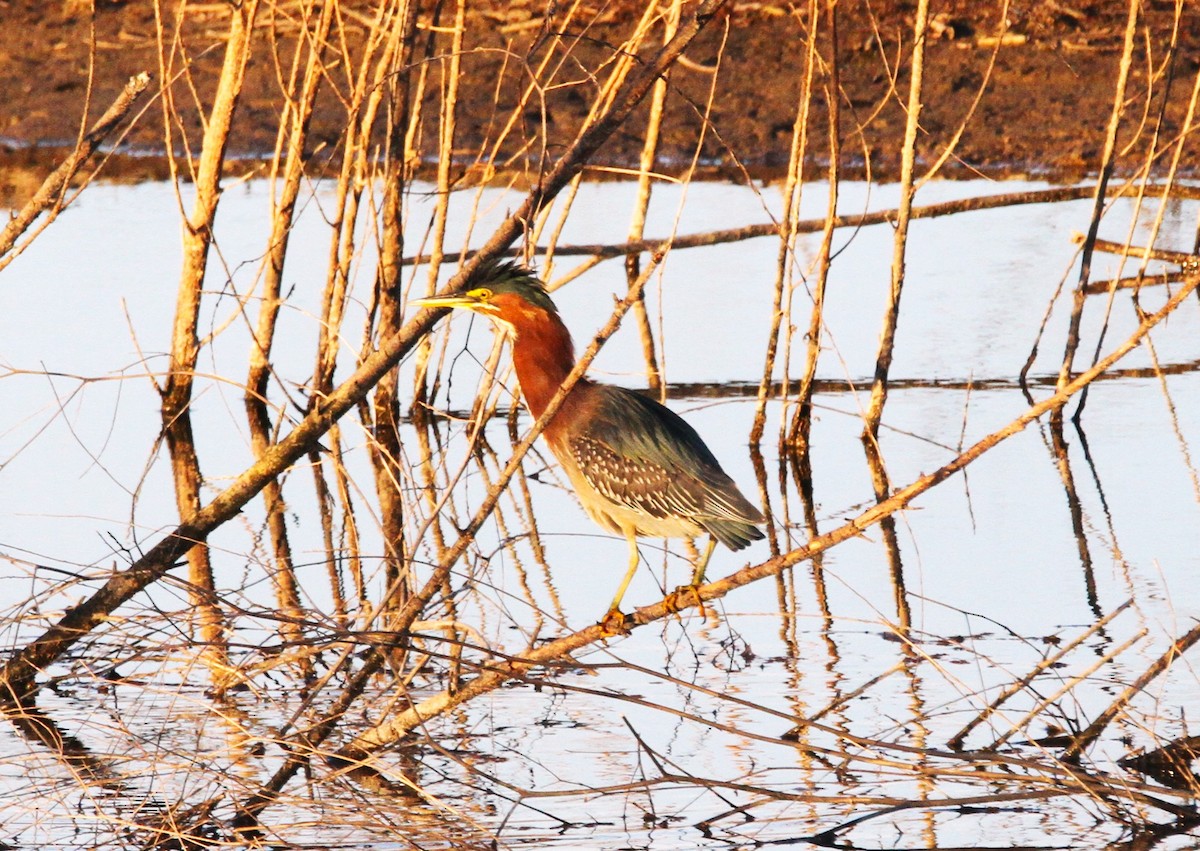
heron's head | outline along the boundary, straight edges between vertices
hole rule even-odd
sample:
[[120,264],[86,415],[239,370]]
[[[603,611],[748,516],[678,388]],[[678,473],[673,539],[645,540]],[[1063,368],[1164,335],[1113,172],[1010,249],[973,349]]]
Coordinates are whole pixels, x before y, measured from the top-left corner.
[[557,309],[547,293],[544,284],[531,269],[513,261],[492,261],[481,266],[472,276],[465,289],[457,293],[412,300],[410,304],[421,307],[463,309],[478,313],[511,330],[531,321],[545,321],[551,317],[557,320]]

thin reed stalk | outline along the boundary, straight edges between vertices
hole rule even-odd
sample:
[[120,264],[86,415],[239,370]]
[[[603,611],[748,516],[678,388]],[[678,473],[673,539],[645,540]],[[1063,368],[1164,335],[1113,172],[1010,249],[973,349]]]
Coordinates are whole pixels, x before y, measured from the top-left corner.
[[[387,78],[389,151],[383,170],[382,234],[374,293],[377,315],[377,327],[368,330],[367,337],[387,337],[398,333],[403,323],[401,259],[404,247],[403,199],[411,178],[412,165],[409,156],[409,130],[418,119],[422,107],[410,96],[413,51],[417,18],[415,3],[402,3],[395,24],[399,46]],[[392,370],[383,376],[375,389],[372,411],[363,411],[363,422],[371,424],[371,454],[384,548],[384,577],[388,586],[396,585],[400,590],[396,598],[402,601],[412,581],[405,530],[406,510],[402,465],[403,449],[400,435],[401,397],[398,372]],[[452,139],[459,54],[461,50],[461,3],[450,52],[449,85],[445,100],[451,128],[442,134]],[[444,143],[439,154],[449,162],[450,146]],[[443,189],[439,171],[439,190]]]
[[758,391],[754,417],[749,438],[752,445],[757,447],[761,442],[765,431],[766,407],[775,379],[776,362],[785,310],[790,314],[790,300],[785,298],[797,230],[800,196],[803,186],[803,169],[808,150],[807,142],[808,122],[815,76],[820,15],[817,0],[810,0],[807,11],[807,39],[800,94],[790,139],[788,166],[782,190],[783,208],[780,222],[774,227],[779,240],[772,304],[771,322],[767,337],[763,372]]
[[1195,625],[1183,635],[1171,643],[1167,650],[1150,665],[1113,700],[1088,726],[1073,738],[1063,755],[1064,760],[1072,760],[1078,758],[1118,716],[1128,705],[1133,698],[1143,692],[1147,685],[1168,670],[1186,652],[1200,640],[1200,625]]
[[[642,239],[651,196],[652,174],[655,168],[664,108],[669,86],[669,75],[664,75],[655,84],[649,100],[649,106],[643,146],[640,154],[637,181],[637,196],[628,233],[628,241],[633,242]],[[664,398],[665,388],[656,352],[654,335],[643,295],[634,306],[634,318],[642,344],[648,386],[660,399]],[[664,42],[669,42],[675,33],[682,11],[682,0],[672,0],[671,6],[663,21]],[[640,275],[640,253],[630,253],[625,259],[627,285],[632,287]]]
[[[928,32],[929,0],[919,0],[916,8],[905,131],[901,155],[900,197],[894,227],[891,281],[875,368],[870,400],[864,416],[863,440],[867,444],[877,444],[888,387],[888,377],[894,352],[905,273],[908,231],[915,187],[914,168],[922,102],[925,49]],[[887,493],[887,481],[876,475],[874,479],[877,497],[882,498]],[[874,465],[874,469],[883,471],[882,465]]]
[[[822,346],[826,289],[832,260],[833,224],[837,217],[838,194],[840,177],[841,139],[840,113],[841,85],[839,73],[836,2],[826,5],[827,28],[829,45],[827,55],[823,57],[825,101],[828,115],[828,138],[829,150],[827,220],[818,249],[811,289],[812,306],[804,339],[806,346],[804,368],[798,383],[796,405],[786,440],[786,445],[798,462],[801,482],[808,482],[809,496],[807,503],[811,504],[811,464],[809,458],[813,392]],[[815,532],[814,518],[809,517],[810,532]]]
[[[1072,308],[1057,385],[1064,386],[1072,373],[1075,355],[1079,345],[1083,311],[1086,300],[1086,287],[1090,277],[1094,243],[1097,237],[1109,181],[1114,168],[1114,160],[1122,118],[1125,113],[1126,93],[1135,47],[1140,3],[1136,0],[1130,0],[1113,100],[1100,161],[1099,173],[1095,188],[1092,213],[1080,257],[1079,274],[1074,292]],[[1055,416],[1062,417],[1061,411]]]
[[1127,600],[1041,660],[1029,672],[1002,688],[983,710],[948,739],[947,744],[950,748],[957,750],[961,749],[966,738],[974,729],[994,715],[1003,704],[1026,688],[1038,677],[1057,666],[1067,655],[1096,633],[1102,630],[1118,616],[1132,605],[1132,600]]

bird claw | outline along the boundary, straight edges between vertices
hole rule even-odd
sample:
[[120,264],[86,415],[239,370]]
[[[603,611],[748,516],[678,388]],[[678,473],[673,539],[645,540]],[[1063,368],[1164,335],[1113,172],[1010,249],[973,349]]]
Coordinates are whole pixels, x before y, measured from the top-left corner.
[[604,637],[612,637],[629,634],[631,629],[627,626],[627,616],[621,612],[618,608],[614,607],[608,611],[599,623],[601,628],[601,632]]
[[[707,611],[699,592],[700,585],[696,584],[680,585],[664,598],[664,605],[669,612],[676,615],[686,606],[693,605],[697,608],[702,618],[707,618]],[[692,597],[690,603],[684,599],[688,594]]]

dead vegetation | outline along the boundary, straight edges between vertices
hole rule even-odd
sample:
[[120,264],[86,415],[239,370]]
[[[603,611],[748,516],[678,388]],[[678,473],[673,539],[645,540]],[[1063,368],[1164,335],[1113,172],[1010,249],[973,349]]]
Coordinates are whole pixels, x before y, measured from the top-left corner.
[[[1199,77],[1175,43],[1147,45],[1140,3],[1131,0],[1116,65],[1107,134],[1088,185],[923,207],[918,192],[954,155],[975,111],[938,134],[922,129],[926,39],[951,25],[918,0],[901,52],[877,56],[886,78],[878,103],[902,104],[898,206],[856,218],[838,206],[845,165],[862,139],[862,109],[847,109],[839,79],[839,3],[814,0],[773,12],[796,45],[795,110],[779,220],[713,233],[647,236],[646,209],[658,180],[665,100],[688,51],[702,36],[717,47],[704,72],[720,80],[728,10],[720,0],[647,8],[599,51],[578,48],[604,10],[560,3],[505,26],[539,32],[528,50],[502,52],[499,78],[471,76],[467,4],[246,2],[157,7],[157,90],[138,122],[158,121],[176,188],[184,248],[167,367],[147,370],[161,404],[161,442],[174,487],[179,525],[163,534],[122,542],[124,563],[49,586],[7,613],[18,641],[0,672],[10,722],[72,787],[53,801],[100,843],[202,848],[254,839],[303,846],[313,822],[349,845],[402,829],[411,842],[507,843],[528,813],[583,838],[587,821],[548,815],[547,798],[635,801],[647,832],[671,824],[653,805],[691,794],[722,802],[694,826],[700,839],[749,818],[802,820],[790,834],[831,845],[868,819],[1033,809],[1058,798],[1139,838],[1181,834],[1198,824],[1190,741],[1147,725],[1157,747],[1117,768],[1088,762],[1089,750],[1150,686],[1191,650],[1200,629],[1180,629],[1153,660],[1133,656],[1143,629],[1089,659],[1095,636],[1132,617],[1132,600],[1056,638],[1027,669],[993,667],[962,637],[924,635],[911,618],[897,514],[1023,429],[1043,426],[1069,503],[1077,500],[1066,436],[1087,392],[1193,295],[1200,278],[1189,246],[1157,247],[1161,216],[1120,245],[1099,240],[1100,222],[1117,196],[1159,211],[1195,193],[1178,182],[1180,165],[1193,151]],[[426,313],[406,314],[407,297],[458,289],[482,261],[509,253],[530,259],[560,288],[607,259],[624,258],[627,290],[585,348],[578,375],[629,313],[638,327],[649,387],[662,391],[664,370],[642,292],[670,252],[753,238],[775,240],[776,274],[751,438],[770,535],[770,556],[704,585],[696,602],[714,603],[752,585],[777,584],[780,631],[794,647],[834,639],[823,590],[813,618],[797,609],[791,571],[810,565],[819,590],[825,553],[870,534],[892,568],[897,610],[876,623],[902,649],[898,661],[824,706],[807,705],[804,681],[784,703],[736,683],[751,654],[730,632],[722,688],[667,653],[652,665],[621,657],[596,626],[565,622],[530,492],[539,430],[509,402],[499,350],[493,352],[470,411],[440,409],[458,349]],[[1053,387],[1029,386],[1023,413],[960,446],[941,466],[905,482],[888,474],[886,439],[891,356],[909,304],[904,298],[911,221],[993,205],[1046,202],[1070,196],[1094,201],[1075,279],[1055,296],[1072,304],[1072,319],[1063,354]],[[877,220],[893,226],[890,291],[860,428],[874,498],[832,522],[815,507],[811,452],[818,361],[826,355],[825,284],[837,260],[835,236]],[[491,725],[573,724],[572,697],[597,697],[615,714],[672,716],[698,747],[770,746],[780,762],[742,774],[694,773],[629,722],[621,747],[636,754],[637,768],[628,783],[599,783],[537,753],[494,755],[470,710],[503,688],[553,695],[550,713],[536,719],[495,712]],[[269,235],[248,288],[228,270],[217,240],[244,77],[257,39],[268,39],[283,100],[269,172]],[[581,185],[614,135],[628,132],[636,114],[642,144],[626,244],[566,245],[561,238]],[[319,200],[328,238],[306,377],[282,373],[276,359],[299,208]],[[215,380],[238,386],[253,463],[220,481],[207,472],[192,418],[199,389]],[[15,258],[74,196],[66,189],[117,130],[112,119],[100,124],[5,231],[0,264]],[[1006,675],[992,692],[957,691],[955,731],[942,737],[944,707],[922,704],[919,680],[940,668],[930,647],[939,643],[957,658]],[[201,367],[222,336],[204,325],[205,307],[229,290],[250,340],[241,374],[212,377]],[[723,140],[716,83],[690,102],[691,157],[672,166],[673,181],[691,183],[713,138]],[[1137,287],[1133,331],[1080,352],[1084,314],[1112,310],[1114,292]],[[495,87],[485,143],[464,151],[457,135],[462,87]],[[1117,663],[1140,666],[1087,723],[1063,727],[1070,707]],[[895,687],[909,696],[895,725],[863,723],[848,707],[858,698]],[[340,135],[322,157],[312,157],[311,121],[318,99],[333,95],[343,111]],[[1093,252],[1118,251],[1139,267],[1135,280],[1093,281]],[[565,91],[586,101],[585,116],[564,141],[546,106]],[[144,723],[165,718],[223,744],[188,752]],[[117,696],[98,721],[55,709],[89,694]],[[246,552],[209,546],[212,537],[238,523],[252,529]],[[665,600],[633,612],[635,633],[671,619]],[[507,190],[505,211],[485,233],[483,209],[497,185]],[[221,52],[215,87],[197,85],[198,57]],[[525,761],[529,783],[502,779],[489,761]],[[801,195],[827,192],[820,221],[801,219]],[[1002,1],[990,9],[1000,51],[1011,10]],[[499,589],[491,560],[510,563],[520,587]],[[126,117],[144,82],[134,81],[113,119]],[[451,219],[458,198],[480,215],[465,224]],[[816,256],[801,256],[797,239],[818,232]],[[1151,84],[1135,92],[1128,81],[1140,62]],[[319,553],[293,545],[319,527]],[[205,117],[198,135],[180,115],[194,108]],[[188,30],[183,16],[203,14],[210,30]],[[814,174],[812,144],[831,154]],[[1196,13],[1178,3],[1173,12],[1181,27]],[[1152,258],[1179,266],[1154,278]],[[416,179],[424,163],[435,164],[431,184]],[[512,805],[490,811],[485,795]],[[502,416],[510,439],[496,445]]]

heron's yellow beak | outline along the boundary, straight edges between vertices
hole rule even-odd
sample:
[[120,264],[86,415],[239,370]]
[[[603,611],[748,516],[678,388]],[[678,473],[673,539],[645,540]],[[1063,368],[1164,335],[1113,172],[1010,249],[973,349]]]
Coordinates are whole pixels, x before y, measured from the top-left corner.
[[414,299],[408,302],[410,306],[429,308],[440,308],[463,309],[479,312],[492,312],[496,310],[488,303],[492,292],[486,288],[477,288],[463,293]]

